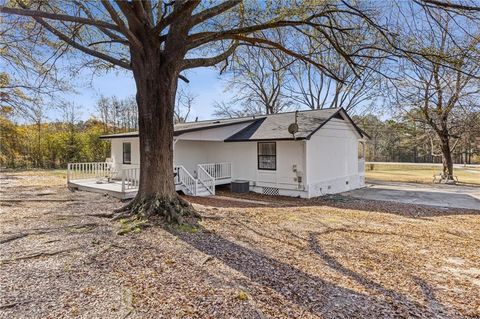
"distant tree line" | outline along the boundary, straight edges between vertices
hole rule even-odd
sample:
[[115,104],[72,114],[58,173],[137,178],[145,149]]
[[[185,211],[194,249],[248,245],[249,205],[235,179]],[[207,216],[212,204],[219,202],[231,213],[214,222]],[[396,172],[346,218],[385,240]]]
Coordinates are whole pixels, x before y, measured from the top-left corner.
[[133,131],[138,129],[138,115],[137,105],[134,96],[129,97],[124,99],[120,99],[115,96],[109,97],[102,96],[98,99],[96,107],[99,118],[103,125],[103,130],[105,133],[110,132],[116,133],[117,132]]
[[[369,134],[370,138],[367,142],[366,155],[366,161],[377,162],[401,162],[424,163],[442,163],[442,158],[441,147],[435,134],[427,123],[419,121],[415,121],[408,117],[401,117],[394,119],[381,120],[375,115],[369,114],[362,116],[354,116],[354,120],[359,126],[363,130]],[[461,164],[480,164],[480,112],[471,113],[468,118],[464,119],[464,126],[468,128],[464,134],[453,140],[452,159],[454,163]]]
[[100,139],[101,135],[106,134],[133,131],[137,129],[136,103],[133,97],[122,99],[102,96],[97,100],[96,115],[87,120],[81,120],[79,108],[75,103],[65,103],[58,106],[57,113],[62,114],[62,118],[50,122],[40,104],[36,106],[36,110],[42,110],[37,117],[33,118],[26,113],[15,113],[9,108],[0,108],[0,167],[15,168],[65,168],[69,162],[88,162],[103,161],[110,155],[110,146],[108,142]]
[[65,168],[67,163],[72,162],[81,162],[104,161],[109,151],[109,144],[99,139],[99,136],[103,134],[104,123],[93,119],[76,123],[72,127],[69,123],[61,122],[53,122],[40,124],[40,132],[37,125],[33,124],[16,124],[10,120],[0,116],[0,167],[17,168]]

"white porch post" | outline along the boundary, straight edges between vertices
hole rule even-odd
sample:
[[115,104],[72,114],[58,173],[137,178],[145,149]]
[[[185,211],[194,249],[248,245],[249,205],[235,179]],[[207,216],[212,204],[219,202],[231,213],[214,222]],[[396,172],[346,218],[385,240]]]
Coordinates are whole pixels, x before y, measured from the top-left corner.
[[[303,143],[303,162],[304,169],[303,167],[304,174],[302,182],[304,190],[305,190],[308,192],[309,192],[308,185],[308,163],[308,140],[304,140]],[[310,195],[307,196],[310,197]]]
[[365,159],[365,140],[361,140],[359,141],[362,146],[362,153],[361,158]]
[[122,183],[121,188],[122,186],[122,193],[126,192],[125,191],[125,171],[122,167],[121,171]]
[[175,160],[175,146],[178,141],[178,139],[174,137],[173,140],[173,161],[174,169],[176,165]]
[[361,146],[361,158],[358,159],[358,173],[362,175],[365,173],[365,140],[361,139],[363,140],[359,140],[359,142]]

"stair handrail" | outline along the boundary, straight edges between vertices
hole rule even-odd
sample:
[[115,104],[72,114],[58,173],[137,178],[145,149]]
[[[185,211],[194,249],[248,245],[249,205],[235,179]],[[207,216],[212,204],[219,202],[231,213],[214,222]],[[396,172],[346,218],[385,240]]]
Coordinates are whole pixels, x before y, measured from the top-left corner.
[[195,197],[197,192],[196,190],[197,186],[196,188],[197,181],[185,168],[185,167],[181,165],[177,165],[179,166],[176,166],[178,170],[177,172],[179,180],[191,193]]
[[215,178],[207,172],[207,170],[200,164],[198,165],[197,166],[197,176],[200,183],[205,186],[206,189],[213,195],[215,195]]

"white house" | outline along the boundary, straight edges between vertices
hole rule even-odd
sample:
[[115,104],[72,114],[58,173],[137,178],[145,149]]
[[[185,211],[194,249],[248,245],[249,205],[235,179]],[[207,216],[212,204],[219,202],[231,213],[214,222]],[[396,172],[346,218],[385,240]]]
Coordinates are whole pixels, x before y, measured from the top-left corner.
[[[203,196],[215,194],[215,185],[228,184],[235,180],[248,181],[250,191],[271,195],[284,195],[308,198],[351,190],[364,186],[364,139],[369,137],[356,126],[343,108],[292,112],[262,116],[192,122],[175,125],[174,142],[175,183],[178,190],[190,195]],[[111,158],[104,163],[69,163],[68,176],[69,187],[106,193],[123,198],[133,197],[138,186],[139,166],[140,158],[138,132],[107,135],[100,137],[111,141]]]

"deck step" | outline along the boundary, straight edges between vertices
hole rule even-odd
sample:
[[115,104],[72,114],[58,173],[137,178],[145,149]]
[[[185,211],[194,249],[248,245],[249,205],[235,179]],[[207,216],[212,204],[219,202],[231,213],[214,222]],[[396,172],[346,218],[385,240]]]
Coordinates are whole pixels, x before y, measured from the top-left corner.
[[196,196],[200,196],[202,197],[209,196],[213,195],[211,193],[204,185],[200,184],[199,184],[197,188],[197,192]]
[[184,186],[182,187],[182,191],[186,194],[190,196],[198,196],[203,197],[210,196],[212,195],[208,189],[203,185],[199,183],[197,187],[196,194],[196,195],[191,192]]

